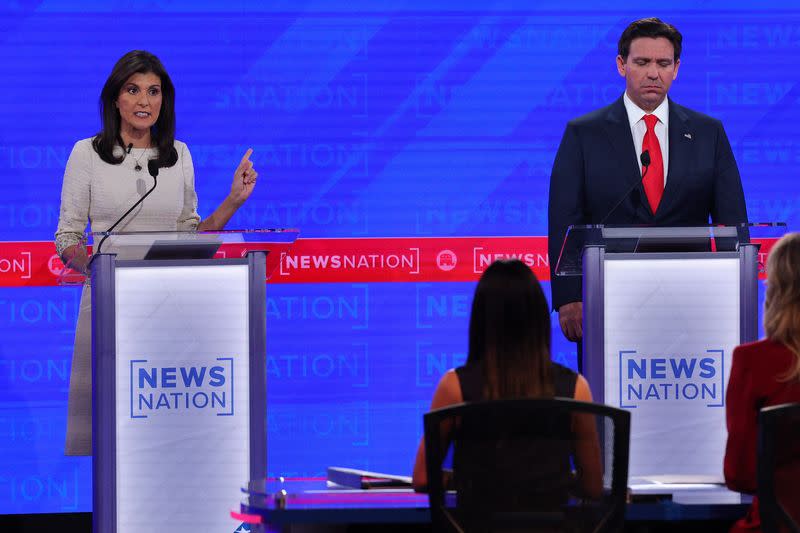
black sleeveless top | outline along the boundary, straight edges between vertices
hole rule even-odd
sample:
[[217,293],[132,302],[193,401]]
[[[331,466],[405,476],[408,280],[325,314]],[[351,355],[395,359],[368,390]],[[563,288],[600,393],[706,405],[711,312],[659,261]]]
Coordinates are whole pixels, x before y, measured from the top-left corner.
[[[457,505],[461,512],[474,513],[479,516],[499,510],[523,510],[557,511],[566,502],[576,483],[572,465],[573,443],[570,419],[560,420],[545,419],[523,422],[505,438],[498,441],[476,438],[483,430],[485,421],[472,420],[469,425],[463,421],[454,432],[453,467],[453,486],[458,494]],[[483,401],[484,380],[480,363],[455,368],[464,402]],[[551,371],[556,397],[574,399],[578,373],[554,362]],[[472,436],[464,438],[458,435],[465,432]]]
[[[468,365],[455,368],[459,382],[464,402],[473,402],[483,400],[484,381],[481,365],[477,364]],[[554,385],[555,396],[572,399],[574,397],[577,378],[577,373],[566,367],[554,362],[551,369]]]

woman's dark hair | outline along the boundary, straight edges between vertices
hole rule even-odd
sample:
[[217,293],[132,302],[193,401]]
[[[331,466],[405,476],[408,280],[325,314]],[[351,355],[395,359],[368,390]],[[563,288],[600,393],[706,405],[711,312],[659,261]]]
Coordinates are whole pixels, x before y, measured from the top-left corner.
[[92,145],[102,160],[110,164],[120,164],[124,159],[124,155],[115,156],[113,152],[115,146],[125,147],[120,134],[121,123],[120,114],[115,104],[119,96],[119,92],[127,80],[134,74],[154,73],[161,79],[162,103],[158,119],[151,129],[152,142],[158,150],[158,167],[172,167],[177,161],[177,152],[174,147],[175,129],[175,90],[170,78],[159,59],[154,55],[145,51],[135,50],[127,53],[118,60],[105,83],[100,96],[100,107],[102,130],[93,138]]
[[624,30],[618,42],[618,53],[625,61],[629,55],[631,42],[637,38],[645,37],[654,38],[663,37],[668,39],[672,43],[674,50],[674,60],[677,61],[680,57],[682,49],[682,35],[675,27],[670,24],[666,23],[655,17],[651,17],[634,21]]
[[468,364],[481,364],[486,380],[485,399],[521,397],[551,397],[554,393],[551,375],[551,328],[549,307],[539,282],[529,267],[519,260],[501,260],[491,264],[481,277],[476,289],[472,305],[469,329],[469,343]]

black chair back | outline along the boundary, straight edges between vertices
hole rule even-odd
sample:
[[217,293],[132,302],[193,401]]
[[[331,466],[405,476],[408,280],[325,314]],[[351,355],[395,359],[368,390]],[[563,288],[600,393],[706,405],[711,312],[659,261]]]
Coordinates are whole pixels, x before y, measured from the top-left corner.
[[758,464],[758,496],[762,528],[765,533],[789,532],[800,533],[800,403],[792,403],[762,408],[759,415]]
[[[492,531],[578,531],[600,532],[621,530],[625,512],[630,428],[630,413],[607,406],[561,398],[500,400],[456,405],[427,413],[424,418],[426,455],[430,508],[434,530],[475,532]],[[453,468],[452,479],[446,476],[443,465],[452,442]]]

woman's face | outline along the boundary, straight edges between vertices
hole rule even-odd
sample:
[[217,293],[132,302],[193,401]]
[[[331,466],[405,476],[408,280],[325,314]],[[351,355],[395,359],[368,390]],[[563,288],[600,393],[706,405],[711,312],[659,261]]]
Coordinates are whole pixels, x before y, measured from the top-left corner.
[[136,73],[125,82],[120,90],[116,103],[120,114],[122,131],[132,132],[138,130],[149,130],[156,122],[160,113],[162,102],[162,90],[160,77],[153,73]]

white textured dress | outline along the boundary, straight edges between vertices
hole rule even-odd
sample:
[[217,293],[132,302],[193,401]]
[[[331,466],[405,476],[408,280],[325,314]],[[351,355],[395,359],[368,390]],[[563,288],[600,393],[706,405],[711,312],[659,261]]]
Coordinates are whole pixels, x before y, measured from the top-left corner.
[[[105,163],[94,150],[89,138],[76,143],[67,162],[63,183],[58,227],[55,237],[57,252],[63,257],[64,250],[70,246],[79,243],[89,224],[92,231],[105,231],[153,185],[153,179],[147,172],[147,160],[157,158],[157,149],[132,149],[119,166]],[[174,145],[178,155],[177,163],[170,168],[160,168],[157,188],[113,231],[183,231],[196,229],[200,220],[197,211],[197,198],[194,185],[194,171],[190,154],[184,142],[175,141]],[[91,302],[89,286],[85,285],[82,293],[71,368],[65,453],[69,455],[92,455],[91,423]],[[124,151],[122,147],[117,147],[114,155],[122,155]],[[134,170],[137,160],[142,170]]]

